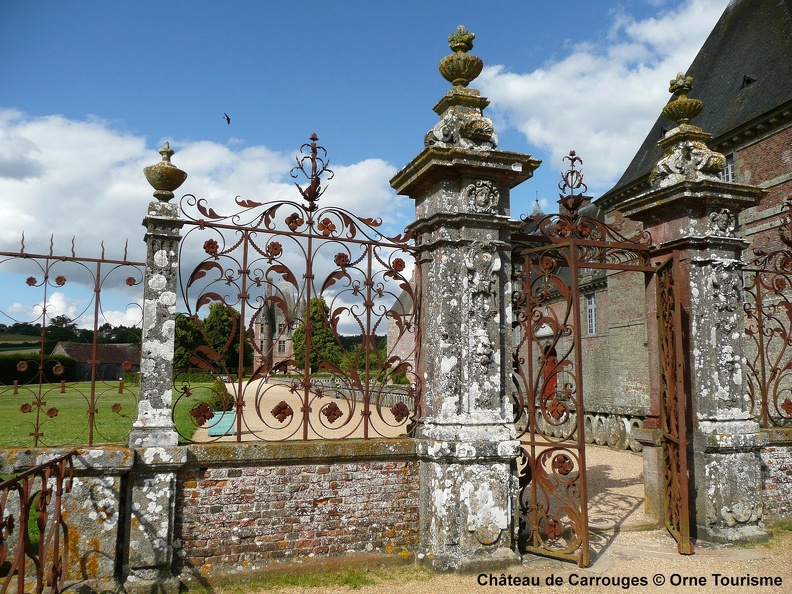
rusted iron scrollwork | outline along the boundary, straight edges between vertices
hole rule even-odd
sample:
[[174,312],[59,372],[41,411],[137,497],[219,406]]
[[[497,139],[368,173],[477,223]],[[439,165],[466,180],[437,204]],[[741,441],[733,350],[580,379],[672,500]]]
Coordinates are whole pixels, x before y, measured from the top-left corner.
[[523,217],[525,224],[521,230],[512,236],[516,247],[530,248],[551,243],[576,244],[577,258],[582,268],[591,269],[626,270],[649,270],[649,253],[653,239],[648,231],[639,230],[629,237],[623,234],[622,225],[606,222],[595,216],[597,210],[583,205],[590,199],[583,194],[588,189],[583,180],[583,172],[579,168],[583,160],[573,151],[563,159],[570,161],[570,169],[562,174],[562,180],[559,184],[560,194],[559,204],[562,208],[558,214],[543,215],[537,219],[532,217]]
[[588,539],[585,482],[585,441],[577,437],[582,435],[582,416],[577,414],[583,409],[579,364],[576,360],[576,333],[579,327],[575,320],[578,289],[570,285],[566,273],[572,264],[568,250],[554,247],[524,252],[516,260],[517,280],[513,303],[516,311],[515,325],[521,338],[514,352],[513,378],[516,391],[515,419],[523,452],[518,462],[521,545],[525,550],[577,561],[583,565],[588,564]]
[[686,399],[684,387],[684,369],[685,361],[681,322],[681,309],[674,274],[675,257],[672,257],[658,269],[656,276],[657,292],[658,344],[660,363],[661,413],[661,443],[664,465],[666,527],[678,543],[678,549],[681,554],[692,554],[694,550],[690,528],[690,504],[688,490],[688,474],[687,453],[688,441]]
[[[224,388],[215,383],[213,396],[198,389],[186,374],[176,374],[174,419],[187,409],[198,430],[182,437],[198,441],[221,439],[248,440],[325,439],[404,435],[418,415],[419,381],[414,372],[418,341],[415,306],[419,299],[415,283],[410,281],[414,250],[409,232],[391,238],[380,233],[381,219],[363,218],[337,206],[318,207],[324,180],[333,178],[324,151],[315,135],[302,147],[292,177],[304,176],[307,183],[295,184],[304,202],[287,201],[258,202],[237,197],[236,204],[242,210],[229,215],[218,214],[206,201],[187,194],[181,204],[187,230],[180,245],[181,295],[187,311],[180,323],[192,328],[197,338],[185,364],[227,380]],[[222,309],[228,324],[221,338],[209,316]],[[359,335],[361,343],[350,347],[343,335]],[[195,252],[203,252],[197,265]]]
[[745,331],[748,341],[746,349],[749,391],[753,410],[762,427],[792,427],[792,252],[792,211],[789,198],[785,204],[778,236],[786,247],[782,249],[768,252],[757,250],[754,258],[744,270],[744,287]]
[[651,236],[643,231],[628,239],[617,225],[608,224],[596,216],[596,209],[585,207],[582,160],[572,151],[568,157],[570,167],[559,184],[561,213],[525,217],[523,227],[512,236],[513,248],[514,291],[512,301],[515,316],[513,326],[519,339],[513,353],[514,413],[523,453],[517,464],[520,487],[519,496],[521,531],[520,546],[525,551],[577,561],[581,565],[587,565],[590,559],[586,484],[580,304],[580,276],[596,270],[655,271],[650,264]]
[[[103,244],[98,258],[76,256],[72,238],[70,254],[55,254],[51,236],[49,252],[42,254],[27,252],[23,234],[20,251],[16,252],[0,252],[0,267],[25,285],[18,290],[24,296],[7,310],[0,310],[1,336],[6,345],[18,345],[17,360],[13,368],[5,368],[0,379],[0,395],[15,402],[21,417],[13,422],[30,430],[22,441],[4,441],[7,446],[48,446],[79,443],[125,442],[131,425],[137,414],[137,392],[123,380],[123,374],[139,368],[139,338],[131,333],[129,349],[116,344],[111,352],[106,345],[99,327],[108,322],[101,295],[110,291],[130,299],[125,313],[138,320],[130,325],[140,327],[142,313],[134,295],[128,297],[126,292],[138,290],[142,286],[145,264],[128,260],[126,246],[121,260],[106,258]],[[92,296],[71,298],[81,309],[64,309],[65,289],[76,286]],[[60,416],[62,407],[74,408],[77,401],[85,405],[84,423]]]
[[[78,452],[72,451],[0,483],[0,591],[33,592],[41,593],[45,590],[56,594],[63,589],[70,547],[69,534],[62,510],[62,497],[71,490],[73,472],[72,459]],[[34,580],[36,585],[25,587]]]

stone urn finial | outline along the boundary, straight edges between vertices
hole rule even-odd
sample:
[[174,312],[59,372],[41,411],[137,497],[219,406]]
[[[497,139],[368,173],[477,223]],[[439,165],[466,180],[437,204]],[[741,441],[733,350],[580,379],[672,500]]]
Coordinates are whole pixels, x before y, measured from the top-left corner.
[[685,76],[680,72],[676,78],[670,81],[669,91],[679,97],[666,105],[662,112],[665,117],[675,121],[680,125],[689,123],[691,119],[697,116],[703,110],[703,103],[697,99],[691,99],[686,96],[691,91],[693,83],[693,76]]
[[465,87],[481,73],[483,66],[482,60],[476,56],[468,53],[473,47],[474,34],[468,31],[464,26],[460,25],[455,32],[448,39],[450,47],[455,53],[444,57],[439,64],[439,69],[443,77],[455,86]]
[[658,162],[650,174],[649,180],[654,188],[664,188],[678,183],[704,180],[719,181],[719,174],[726,166],[726,159],[724,155],[710,149],[707,144],[713,136],[697,126],[689,123],[691,119],[698,115],[703,110],[703,101],[688,98],[687,93],[692,89],[693,77],[679,74],[670,83],[669,91],[679,96],[666,105],[662,112],[664,116],[677,122],[678,126],[666,134],[657,144],[664,150],[664,155]]
[[144,168],[144,173],[148,182],[156,191],[152,194],[160,201],[167,202],[174,197],[174,190],[178,189],[187,178],[187,173],[181,170],[169,161],[174,153],[167,141],[159,151],[162,156],[162,161],[154,165],[150,166]]

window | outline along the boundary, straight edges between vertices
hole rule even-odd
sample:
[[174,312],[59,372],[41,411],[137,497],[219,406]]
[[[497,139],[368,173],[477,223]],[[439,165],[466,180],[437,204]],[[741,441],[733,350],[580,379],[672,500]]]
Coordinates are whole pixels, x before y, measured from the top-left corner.
[[734,162],[733,155],[728,155],[726,158],[726,166],[719,174],[720,180],[727,182],[735,182],[734,167]]
[[286,353],[286,341],[284,340],[279,340],[278,343],[278,353],[282,353],[280,354]]
[[595,294],[592,293],[585,296],[586,302],[586,310],[587,332],[590,336],[596,334],[597,327],[596,320],[596,303]]
[[283,323],[278,323],[278,327],[277,332],[278,335],[282,335],[284,331],[285,327],[285,324]]

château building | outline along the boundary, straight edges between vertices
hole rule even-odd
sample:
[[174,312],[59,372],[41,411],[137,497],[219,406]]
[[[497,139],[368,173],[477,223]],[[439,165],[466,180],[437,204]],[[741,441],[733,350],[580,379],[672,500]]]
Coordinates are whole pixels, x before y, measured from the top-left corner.
[[293,358],[294,351],[292,335],[304,313],[305,307],[304,303],[298,301],[297,295],[292,285],[283,282],[275,286],[267,284],[264,304],[256,316],[253,324],[255,347],[254,368],[258,368],[263,365],[265,369],[272,369],[277,367],[280,372],[284,363]]

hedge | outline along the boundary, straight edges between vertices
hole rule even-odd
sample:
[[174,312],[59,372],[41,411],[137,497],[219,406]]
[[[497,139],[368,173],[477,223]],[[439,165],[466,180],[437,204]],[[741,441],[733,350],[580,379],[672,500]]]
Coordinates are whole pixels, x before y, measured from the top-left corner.
[[[39,376],[40,356],[32,353],[28,356],[18,354],[0,354],[0,384],[11,385],[16,381],[21,385],[39,382]],[[56,383],[64,380],[70,382],[76,379],[76,360],[63,355],[48,355],[43,358],[44,366],[43,381],[47,383]],[[60,365],[62,372],[57,374]]]

